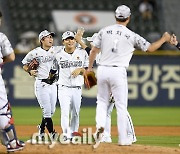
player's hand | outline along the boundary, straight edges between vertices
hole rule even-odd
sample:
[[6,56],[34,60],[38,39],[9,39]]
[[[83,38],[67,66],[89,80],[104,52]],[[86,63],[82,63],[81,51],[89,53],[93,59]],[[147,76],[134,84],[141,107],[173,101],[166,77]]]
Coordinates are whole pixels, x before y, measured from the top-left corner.
[[175,34],[173,34],[171,35],[170,44],[173,45],[177,45],[178,43],[177,39]]
[[165,42],[170,42],[171,38],[171,35],[167,32],[165,32],[162,37],[163,38]]
[[30,70],[29,73],[30,75],[36,77],[37,76],[37,72],[39,71],[35,70]]
[[90,71],[88,72],[93,71],[93,69],[88,67],[87,71]]
[[79,27],[75,36],[75,39],[78,43],[82,41],[82,37],[84,33],[84,28],[82,26],[80,29]]
[[78,76],[79,75],[83,75],[84,69],[85,68],[78,68],[74,70],[71,74],[74,78]]

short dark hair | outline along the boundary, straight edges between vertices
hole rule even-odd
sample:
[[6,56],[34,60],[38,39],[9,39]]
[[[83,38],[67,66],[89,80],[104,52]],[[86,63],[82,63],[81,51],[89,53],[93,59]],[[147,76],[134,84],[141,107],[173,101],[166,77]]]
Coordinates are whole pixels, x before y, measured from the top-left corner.
[[0,17],[2,17],[2,14],[0,10]]
[[129,19],[128,18],[118,19],[120,18],[114,17],[117,19],[115,20],[121,22],[125,22]]

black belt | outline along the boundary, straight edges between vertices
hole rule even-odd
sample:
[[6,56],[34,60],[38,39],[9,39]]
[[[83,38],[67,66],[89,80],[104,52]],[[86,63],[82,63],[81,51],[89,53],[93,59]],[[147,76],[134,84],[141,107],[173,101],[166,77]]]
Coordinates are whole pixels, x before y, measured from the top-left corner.
[[52,83],[50,79],[41,79],[41,81],[51,85]]
[[114,65],[98,65],[100,66],[113,67],[118,67],[120,66]]
[[72,88],[76,88],[81,89],[81,86],[72,86],[60,85],[63,87]]

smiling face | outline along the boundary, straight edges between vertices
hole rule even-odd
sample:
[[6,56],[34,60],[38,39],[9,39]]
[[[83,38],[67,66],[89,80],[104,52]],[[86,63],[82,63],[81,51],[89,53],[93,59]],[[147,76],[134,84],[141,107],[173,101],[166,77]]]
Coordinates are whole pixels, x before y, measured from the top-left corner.
[[48,49],[52,47],[53,45],[53,39],[52,35],[50,35],[43,37],[41,40],[41,41],[43,49],[47,50]]
[[75,50],[76,42],[74,37],[69,37],[63,40],[63,44],[65,47],[66,52],[70,51],[74,51]]

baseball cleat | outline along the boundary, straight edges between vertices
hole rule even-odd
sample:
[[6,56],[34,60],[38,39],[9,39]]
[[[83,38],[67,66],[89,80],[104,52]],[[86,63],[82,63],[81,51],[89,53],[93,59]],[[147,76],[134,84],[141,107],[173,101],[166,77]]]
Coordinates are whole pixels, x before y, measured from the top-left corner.
[[95,144],[93,146],[94,149],[98,147],[101,142],[103,136],[104,128],[102,127],[100,128],[99,128],[97,132],[93,134],[93,137],[95,141]]
[[110,136],[103,136],[101,140],[101,142],[108,143],[112,143],[112,140]]
[[21,150],[25,147],[23,146],[18,145],[17,140],[14,140],[12,141],[6,146],[7,150],[7,152],[13,152]]

